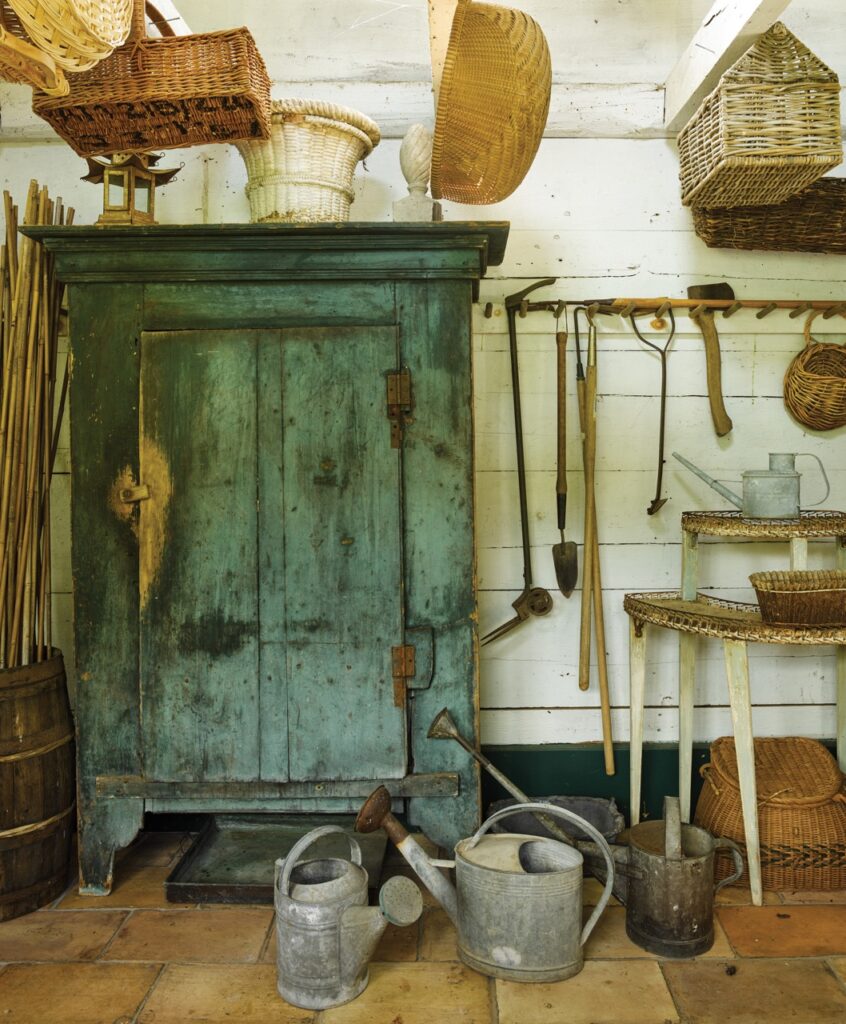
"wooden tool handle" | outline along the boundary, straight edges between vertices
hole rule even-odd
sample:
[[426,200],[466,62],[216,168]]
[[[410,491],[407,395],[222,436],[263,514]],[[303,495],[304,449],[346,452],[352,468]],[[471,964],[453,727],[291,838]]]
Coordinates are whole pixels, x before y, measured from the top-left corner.
[[556,485],[558,530],[564,530],[566,517],[566,497],[567,489],[566,466],[566,344],[567,336],[566,332],[558,331],[556,335],[557,359],[557,472]]
[[713,424],[717,436],[724,436],[732,430],[733,424],[726,410],[722,394],[721,371],[721,355],[719,339],[713,313],[708,310],[694,318],[702,334],[706,359],[706,371],[708,394]]
[[596,367],[588,364],[585,393],[583,429],[585,435],[584,448],[585,514],[583,574],[580,637],[579,687],[583,690],[589,689],[590,673],[591,607],[594,576],[595,534],[594,493],[595,440]]
[[596,517],[596,507],[594,501],[592,517],[594,522],[593,531],[593,580],[592,589],[600,700],[605,771],[608,776],[615,775],[615,766],[608,677],[601,575],[601,569],[599,557],[599,541]]

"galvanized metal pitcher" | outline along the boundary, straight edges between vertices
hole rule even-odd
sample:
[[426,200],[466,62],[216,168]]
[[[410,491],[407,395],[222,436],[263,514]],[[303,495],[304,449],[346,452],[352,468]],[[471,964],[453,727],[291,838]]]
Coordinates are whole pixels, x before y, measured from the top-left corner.
[[[368,962],[389,922],[403,927],[415,923],[422,911],[422,896],[412,880],[401,876],[389,879],[380,889],[378,907],[368,907],[368,874],[361,864],[361,852],[358,843],[337,826],[324,826],[313,830],[296,843],[286,858],[276,861],[275,907],[276,911],[278,992],[288,1003],[308,1009],[323,1009],[349,1002],[368,986]],[[334,833],[345,835],[350,842],[351,860],[328,858],[299,862],[301,855],[321,837]]]

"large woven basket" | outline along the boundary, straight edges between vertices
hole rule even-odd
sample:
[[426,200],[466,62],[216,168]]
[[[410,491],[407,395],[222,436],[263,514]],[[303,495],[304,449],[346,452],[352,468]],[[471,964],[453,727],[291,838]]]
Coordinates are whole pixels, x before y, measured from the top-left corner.
[[76,72],[89,69],[111,54],[114,49],[124,43],[130,31],[133,0],[7,0],[18,15],[28,35],[35,44],[51,56],[59,67]]
[[67,95],[69,87],[67,80],[51,56],[29,42],[17,16],[6,0],[0,0],[0,80],[20,84],[26,84],[55,96]]
[[522,182],[536,154],[547,120],[551,90],[551,62],[546,40],[538,24],[523,12],[505,7],[459,0],[454,16],[437,103],[432,152],[431,189],[434,199],[444,198],[470,204],[491,204],[506,198]]
[[263,60],[248,29],[243,28],[211,33],[146,39],[143,0],[136,0],[130,40],[90,71],[73,76],[69,95],[61,100],[36,92],[32,106],[79,155],[91,156],[122,151],[144,151],[268,137],[270,124],[270,82]]
[[842,160],[838,76],[809,51],[782,23],[776,23],[722,78],[717,88],[706,98],[678,137],[683,204],[696,206],[725,207],[779,203],[802,190]]
[[353,182],[356,165],[369,154],[381,139],[378,127],[369,117],[349,108],[313,100],[290,99],[272,102],[270,140],[253,140],[235,143],[247,166],[248,180],[246,191],[250,203],[251,221],[310,222],[347,220],[354,195]]
[[[842,794],[843,778],[833,758],[822,744],[803,738],[755,738],[754,743],[763,888],[778,890],[823,890],[846,889],[846,796]],[[745,842],[734,738],[725,736],[711,743],[711,761],[699,769],[705,780],[695,812],[695,823],[718,836],[725,836],[737,842],[745,849]],[[731,871],[731,861],[718,852],[715,872],[718,878],[726,877]]]
[[788,571],[762,572],[751,574],[750,581],[756,590],[762,618],[765,622],[802,626],[836,627],[846,625],[846,572],[836,571]]
[[835,429],[846,424],[846,346],[815,341],[810,332],[811,323],[819,311],[814,311],[807,317],[804,330],[805,346],[790,363],[785,375],[783,389],[785,405],[792,416],[801,424],[812,429],[822,431]]
[[693,207],[693,219],[696,233],[708,246],[749,250],[798,251],[846,255],[846,178],[825,178],[810,185],[797,195],[782,203],[775,204],[718,208]]

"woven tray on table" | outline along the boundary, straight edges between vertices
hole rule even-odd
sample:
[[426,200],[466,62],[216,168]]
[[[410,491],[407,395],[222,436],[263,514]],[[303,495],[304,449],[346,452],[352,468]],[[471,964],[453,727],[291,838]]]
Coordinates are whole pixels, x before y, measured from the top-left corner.
[[33,108],[79,155],[90,156],[125,151],[144,151],[268,137],[270,126],[270,79],[252,36],[246,28],[203,34],[146,38],[144,3],[135,0],[132,28],[128,42],[91,70],[73,76],[69,94],[62,99],[34,93]]
[[706,98],[678,137],[683,202],[688,206],[725,207],[779,203],[802,190],[842,160],[838,77],[781,24],[777,22],[722,78],[717,88]]
[[62,96],[67,94],[69,86],[66,78],[51,56],[29,42],[17,15],[6,0],[0,0],[0,80],[20,84],[25,84],[39,89],[52,96]]
[[[842,791],[843,777],[830,753],[819,742],[797,737],[755,738],[754,744],[763,888],[774,890],[830,890],[846,888],[846,798]],[[710,745],[710,762],[699,769],[705,780],[695,812],[695,823],[714,834],[732,839],[746,849],[734,738],[722,737]],[[717,852],[716,877],[721,878],[731,873],[731,860]]]
[[767,622],[803,626],[837,626],[846,625],[846,572],[804,570],[800,571],[782,571],[754,573],[749,577],[757,595],[762,617]]

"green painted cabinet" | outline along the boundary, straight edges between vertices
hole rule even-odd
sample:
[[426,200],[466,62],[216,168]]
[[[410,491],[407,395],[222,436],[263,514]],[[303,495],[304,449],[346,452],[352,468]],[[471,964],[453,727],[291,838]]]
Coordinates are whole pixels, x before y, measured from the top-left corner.
[[502,257],[508,225],[456,223],[432,225],[292,225],[31,229],[56,255],[58,274],[68,282],[72,360],[71,433],[81,872],[85,892],[110,890],[114,850],[132,840],[147,811],[339,812],[355,810],[378,782],[384,782],[409,820],[447,847],[472,830],[478,818],[478,775],[458,746],[426,739],[427,726],[440,707],[449,706],[467,735],[478,735],[474,578],[470,310],[475,282]]

